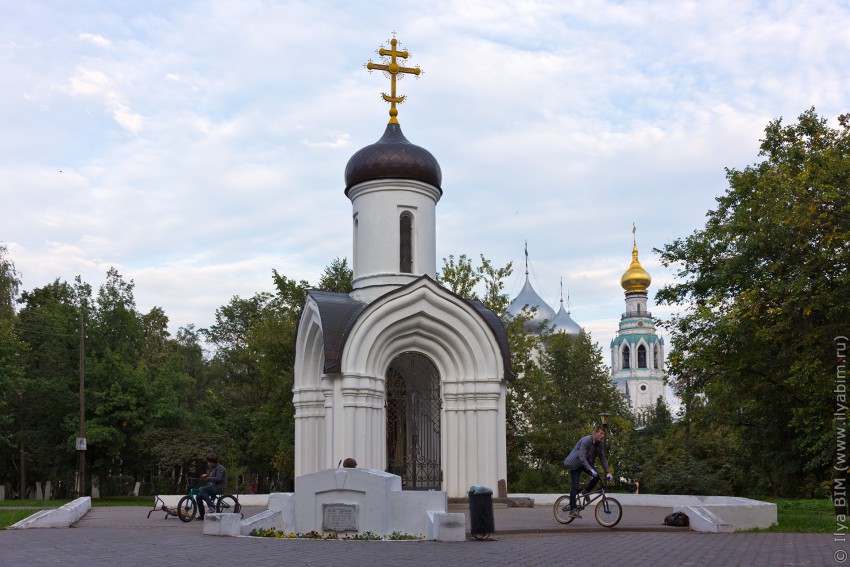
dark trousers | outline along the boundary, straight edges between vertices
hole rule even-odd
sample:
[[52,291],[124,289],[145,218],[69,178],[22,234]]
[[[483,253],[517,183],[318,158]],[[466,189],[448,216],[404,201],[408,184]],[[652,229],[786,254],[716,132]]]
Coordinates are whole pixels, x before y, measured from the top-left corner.
[[219,492],[215,486],[209,484],[200,488],[196,501],[198,508],[198,512],[199,516],[203,517],[205,509],[204,506],[205,501],[214,513],[214,508],[212,496],[217,495]]
[[[580,477],[582,472],[588,473],[583,469],[579,468],[570,470],[571,480],[570,503],[570,509],[576,508],[576,500],[580,484]],[[585,492],[590,492],[598,483],[600,479],[599,475],[594,475],[585,489]]]

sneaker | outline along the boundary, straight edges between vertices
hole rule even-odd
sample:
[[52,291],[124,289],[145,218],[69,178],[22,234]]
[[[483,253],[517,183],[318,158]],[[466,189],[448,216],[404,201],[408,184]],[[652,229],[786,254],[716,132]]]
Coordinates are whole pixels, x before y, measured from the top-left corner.
[[576,508],[576,509],[569,510],[569,516],[573,518],[581,518],[580,514],[580,510]]

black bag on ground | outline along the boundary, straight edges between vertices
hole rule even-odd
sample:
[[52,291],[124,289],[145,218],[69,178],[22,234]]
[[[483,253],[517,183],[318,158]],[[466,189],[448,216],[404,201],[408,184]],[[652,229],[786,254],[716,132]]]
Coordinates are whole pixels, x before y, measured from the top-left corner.
[[678,527],[689,527],[689,518],[684,512],[678,511],[679,512],[674,512],[666,516],[664,520],[664,525]]

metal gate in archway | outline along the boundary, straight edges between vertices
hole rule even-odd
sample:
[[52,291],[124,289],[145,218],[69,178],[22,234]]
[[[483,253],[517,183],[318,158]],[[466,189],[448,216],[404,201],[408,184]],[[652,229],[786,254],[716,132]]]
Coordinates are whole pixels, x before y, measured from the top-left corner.
[[387,372],[386,383],[387,471],[401,476],[404,489],[415,490],[440,489],[442,480],[441,455],[441,403],[439,374],[434,364],[424,355],[414,352],[406,352],[394,358]]

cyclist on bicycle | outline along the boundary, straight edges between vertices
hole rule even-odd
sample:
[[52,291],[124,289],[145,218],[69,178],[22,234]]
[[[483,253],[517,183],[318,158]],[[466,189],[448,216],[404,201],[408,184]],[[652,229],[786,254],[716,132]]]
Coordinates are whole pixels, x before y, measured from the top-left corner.
[[605,429],[600,426],[596,426],[592,435],[588,435],[581,438],[564,461],[564,466],[570,469],[571,481],[571,486],[569,508],[569,516],[581,518],[576,505],[576,499],[579,487],[581,472],[591,475],[592,479],[583,492],[588,494],[600,480],[600,475],[594,467],[595,462],[598,457],[609,481],[613,478],[609,470],[606,454],[604,441],[606,434]]
[[212,496],[223,493],[227,485],[227,474],[225,468],[219,463],[219,459],[217,454],[210,452],[207,457],[207,465],[208,469],[206,474],[202,474],[200,478],[203,481],[207,481],[206,485],[199,488],[198,495],[196,499],[197,504],[198,518],[204,520],[205,508],[203,502],[207,502],[210,508],[215,512],[215,507],[213,503]]

